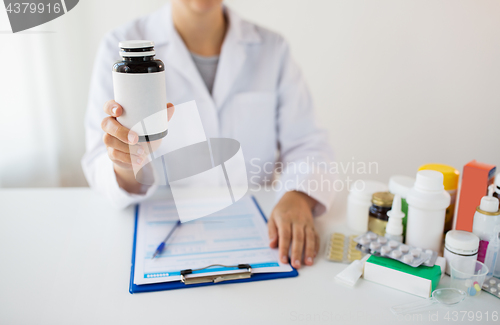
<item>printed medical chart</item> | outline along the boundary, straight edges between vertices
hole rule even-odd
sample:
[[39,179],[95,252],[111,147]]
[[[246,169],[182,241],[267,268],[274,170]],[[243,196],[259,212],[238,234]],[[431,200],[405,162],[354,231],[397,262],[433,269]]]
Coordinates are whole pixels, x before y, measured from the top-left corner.
[[[180,281],[180,270],[201,268],[215,264],[229,265],[250,264],[254,273],[281,272],[288,272],[292,271],[291,265],[280,263],[278,256],[278,250],[269,248],[267,224],[250,196],[246,196],[227,208],[209,216],[180,224],[167,242],[164,251],[154,259],[151,258],[155,250],[179,219],[173,201],[154,201],[142,203],[139,208],[138,217],[134,280],[136,285],[174,281]],[[196,272],[190,276],[230,273],[235,273],[234,269],[228,270],[222,267],[214,267]],[[193,209],[201,208],[205,205],[217,203],[212,200],[193,203]]]

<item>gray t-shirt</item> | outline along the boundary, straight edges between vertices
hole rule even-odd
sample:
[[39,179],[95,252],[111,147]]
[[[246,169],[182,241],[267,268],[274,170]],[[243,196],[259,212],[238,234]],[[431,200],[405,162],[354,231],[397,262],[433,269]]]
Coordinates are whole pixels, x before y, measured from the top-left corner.
[[219,59],[219,56],[212,56],[208,57],[195,54],[191,52],[191,55],[196,66],[206,86],[210,93],[212,93],[213,86],[214,82]]

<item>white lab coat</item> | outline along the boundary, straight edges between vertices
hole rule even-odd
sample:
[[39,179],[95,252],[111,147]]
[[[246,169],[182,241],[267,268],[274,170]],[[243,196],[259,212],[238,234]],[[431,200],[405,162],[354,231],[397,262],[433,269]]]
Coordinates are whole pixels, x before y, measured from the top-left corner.
[[[103,111],[103,104],[114,97],[111,70],[113,63],[119,59],[118,42],[123,40],[144,39],[155,41],[156,57],[165,63],[167,100],[175,105],[195,99],[206,135],[210,138],[232,138],[239,141],[244,154],[250,186],[263,182],[266,175],[269,181],[272,177],[273,164],[279,160],[285,168],[279,178],[279,182],[274,182],[278,200],[286,191],[295,190],[305,192],[319,202],[313,211],[315,215],[324,213],[333,200],[332,186],[313,186],[322,183],[333,182],[334,176],[320,168],[333,161],[332,152],[327,142],[326,133],[317,127],[313,115],[313,103],[302,74],[292,59],[288,45],[280,35],[243,20],[230,9],[225,8],[229,21],[229,27],[223,43],[212,94],[209,93],[185,45],[173,26],[170,5],[166,5],[158,11],[117,28],[105,36],[98,50],[91,81],[88,107],[85,120],[86,140],[86,152],[82,160],[83,169],[90,186],[107,197],[117,206],[124,207],[138,202],[152,195],[158,186],[151,186],[144,195],[129,194],[118,186],[112,164],[103,143],[102,120],[107,116]],[[301,168],[290,168],[292,162]]]

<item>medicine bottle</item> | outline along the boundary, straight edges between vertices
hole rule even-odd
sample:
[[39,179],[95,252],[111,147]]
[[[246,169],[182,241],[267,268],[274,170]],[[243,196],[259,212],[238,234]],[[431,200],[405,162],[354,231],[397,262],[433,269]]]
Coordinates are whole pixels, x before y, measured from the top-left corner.
[[406,199],[410,190],[414,186],[415,178],[407,176],[401,175],[392,175],[389,180],[389,190],[392,194],[401,196],[401,210],[404,214],[402,222],[403,226],[403,230],[402,234],[404,239],[406,232],[407,219],[408,209],[408,205]]
[[480,202],[480,205],[476,209],[474,216],[473,223],[473,230],[472,232],[478,236],[480,240],[479,244],[478,261],[484,263],[484,261],[491,236],[496,226],[500,225],[500,218],[499,201],[497,198],[488,195],[483,197]]
[[443,179],[443,173],[432,170],[422,170],[417,173],[415,184],[408,194],[407,200],[408,204],[408,216],[406,238],[406,244],[425,249],[430,249],[439,253],[442,242],[446,211],[451,201],[450,194],[444,190]]
[[479,238],[474,234],[466,231],[456,230],[451,230],[446,233],[445,239],[445,243],[444,256],[446,260],[446,268],[445,273],[450,275],[450,264],[452,260],[457,259],[461,259],[473,261],[476,261],[477,259],[479,244]]
[[369,210],[369,215],[368,230],[373,232],[380,236],[385,236],[386,228],[389,219],[388,212],[391,208],[394,197],[394,195],[389,192],[378,192],[373,194],[372,199],[372,204]]
[[404,212],[402,210],[402,199],[399,194],[395,194],[391,210],[387,212],[389,218],[386,227],[385,237],[391,240],[397,241],[402,243],[404,239],[403,233],[404,229],[403,224],[403,220],[405,216]]
[[131,40],[119,42],[121,61],[114,63],[112,70],[115,101],[123,107],[123,114],[116,119],[124,126],[136,132],[139,136],[139,142],[152,141],[160,139],[166,136],[168,132],[166,86],[164,62],[155,58],[154,42],[145,40]]
[[418,170],[434,170],[443,173],[443,182],[444,188],[450,195],[450,204],[446,210],[444,232],[445,233],[452,229],[455,206],[460,173],[458,170],[451,166],[443,164],[438,164],[433,163],[420,166]]
[[373,193],[381,191],[387,191],[387,185],[379,181],[365,180],[356,180],[352,185],[349,192],[347,203],[347,223],[349,228],[355,232],[360,233],[365,233],[368,229],[369,210]]

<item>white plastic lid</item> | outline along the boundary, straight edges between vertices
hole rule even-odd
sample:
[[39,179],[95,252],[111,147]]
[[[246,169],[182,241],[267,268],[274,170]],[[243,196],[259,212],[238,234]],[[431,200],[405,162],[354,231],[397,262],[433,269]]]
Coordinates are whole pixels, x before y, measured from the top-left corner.
[[443,191],[444,187],[443,183],[444,177],[442,173],[437,171],[431,170],[422,170],[418,172],[416,178],[415,185],[414,185],[416,189],[424,191]]
[[447,249],[455,253],[460,254],[473,254],[478,251],[479,243],[479,237],[476,235],[470,232],[458,230],[452,230],[447,232],[445,239],[445,245]]
[[119,42],[119,48],[130,49],[145,48],[154,47],[154,43],[153,41],[145,40],[126,40],[128,41],[123,41]]
[[482,197],[479,208],[482,210],[486,212],[491,212],[493,213],[498,211],[499,204],[499,200],[495,197],[485,196],[483,197]]
[[444,190],[443,179],[443,174],[440,172],[432,170],[420,170],[417,174],[415,185],[410,191],[406,199],[410,207],[413,206],[422,209],[430,210],[445,209],[450,205],[451,197],[449,193]]
[[368,180],[356,180],[351,186],[350,190],[350,194],[360,198],[361,199],[371,201],[373,193],[387,191],[388,189],[387,185],[383,183],[378,181]]
[[415,182],[415,178],[407,176],[401,175],[395,175],[389,178],[389,190],[392,194],[396,194],[401,196],[402,198],[406,198],[408,193],[412,187],[413,187]]
[[130,51],[124,51],[124,49],[132,49],[149,48],[154,47],[154,42],[146,40],[130,40],[126,41],[119,42],[119,46],[121,50],[119,52],[120,57],[138,57],[155,56],[155,50],[145,51],[136,51],[138,52]]

